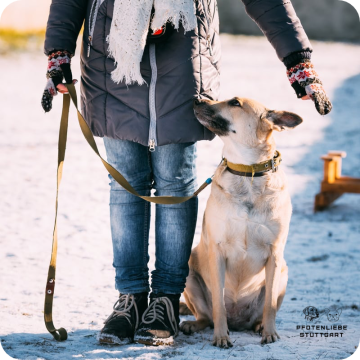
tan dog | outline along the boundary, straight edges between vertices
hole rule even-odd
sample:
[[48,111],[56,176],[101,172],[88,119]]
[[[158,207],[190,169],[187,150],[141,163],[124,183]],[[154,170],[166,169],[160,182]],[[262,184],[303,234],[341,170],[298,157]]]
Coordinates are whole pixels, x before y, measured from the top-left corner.
[[[275,342],[279,337],[276,330],[275,319],[285,294],[288,277],[287,266],[283,256],[288,233],[292,209],[285,176],[280,166],[276,172],[269,171],[258,177],[246,177],[231,173],[225,164],[220,164],[214,176],[203,220],[201,240],[198,246],[192,250],[189,262],[190,270],[184,293],[186,304],[195,317],[197,321],[185,321],[179,326],[186,335],[201,330],[209,326],[214,326],[213,344],[220,347],[232,346],[229,336],[228,328],[233,330],[252,329],[262,333],[261,343]],[[273,130],[281,131],[288,128],[293,128],[301,123],[302,119],[294,113],[282,111],[271,111],[256,101],[240,98],[235,98],[228,101],[219,102],[204,100],[196,100],[194,106],[195,114],[201,123],[220,137],[224,144],[223,155],[230,163],[249,165],[255,164],[274,158],[275,144],[272,134]]]

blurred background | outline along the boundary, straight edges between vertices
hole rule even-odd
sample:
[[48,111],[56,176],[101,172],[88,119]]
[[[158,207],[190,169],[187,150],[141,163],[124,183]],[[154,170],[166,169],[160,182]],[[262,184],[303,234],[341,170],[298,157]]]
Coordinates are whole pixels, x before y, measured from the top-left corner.
[[[292,111],[300,115],[305,121],[294,130],[275,134],[277,146],[283,157],[282,166],[287,176],[293,207],[293,213],[285,256],[290,271],[286,296],[275,323],[282,340],[270,346],[260,346],[258,335],[247,332],[231,332],[230,336],[235,344],[230,353],[215,348],[211,345],[212,329],[190,337],[178,336],[178,347],[155,349],[138,345],[106,348],[97,345],[96,336],[118,295],[114,288],[114,272],[112,266],[112,248],[109,219],[109,181],[106,170],[94,155],[81,134],[73,107],[71,109],[66,159],[59,198],[59,248],[54,310],[55,325],[65,327],[69,333],[69,341],[57,344],[46,331],[43,321],[44,288],[50,255],[54,215],[58,133],[62,102],[62,95],[55,97],[52,111],[45,115],[40,103],[46,80],[47,58],[43,53],[43,43],[50,0],[20,0],[9,5],[0,18],[0,71],[3,85],[0,89],[0,190],[0,340],[5,351],[15,358],[23,360],[43,359],[64,360],[77,358],[96,359],[164,359],[193,360],[204,358],[220,360],[234,358],[263,360],[267,359],[336,360],[348,358],[359,345],[360,323],[360,207],[359,194],[345,194],[324,212],[313,213],[314,198],[323,177],[323,161],[319,158],[330,150],[345,150],[348,155],[343,161],[343,174],[360,178],[360,18],[353,7],[344,1],[332,0],[291,0],[313,45],[312,61],[333,104],[333,111],[325,117],[318,114],[312,102],[298,100],[286,76],[285,68],[266,39],[245,12],[241,0],[218,0],[220,16],[222,51],[221,100],[237,96],[256,99],[271,109]],[[317,307],[320,312],[329,307],[342,308],[340,324],[347,324],[349,329],[342,338],[300,338],[296,325],[304,323],[303,309],[309,305]],[[221,159],[222,142],[217,138],[212,141],[199,141],[197,166],[199,184],[212,175]],[[210,190],[209,186],[199,197],[199,209],[194,246],[200,241],[202,218]],[[153,207],[150,237],[150,271],[154,269],[155,242]],[[80,78],[79,46],[72,63],[74,78]],[[101,139],[96,139],[102,155],[104,151]]]
[[[343,41],[360,42],[360,27],[359,16],[352,6],[347,2],[336,0],[293,0],[292,2],[297,13],[308,35],[311,39],[332,41]],[[19,0],[9,5],[5,10],[1,16],[0,23],[0,50],[3,54],[6,51],[27,47],[31,49],[38,47],[42,42],[51,0]],[[220,28],[222,33],[250,35],[261,35],[262,33],[253,21],[248,17],[240,0],[219,0]]]

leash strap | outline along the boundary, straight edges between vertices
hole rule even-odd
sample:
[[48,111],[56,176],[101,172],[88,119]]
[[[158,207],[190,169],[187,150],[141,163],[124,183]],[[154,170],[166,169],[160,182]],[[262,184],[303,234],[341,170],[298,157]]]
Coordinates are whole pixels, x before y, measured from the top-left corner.
[[57,250],[58,241],[57,232],[58,195],[61,181],[65,156],[67,136],[69,111],[70,107],[70,99],[76,107],[79,124],[82,132],[89,145],[100,159],[105,167],[114,179],[124,188],[132,194],[149,202],[159,204],[179,204],[185,202],[194,197],[195,197],[211,183],[212,179],[208,178],[193,195],[181,197],[165,196],[154,197],[148,196],[140,196],[136,191],[118,171],[102,158],[99,152],[93,135],[89,127],[77,107],[77,97],[76,90],[73,84],[66,84],[69,93],[63,95],[63,106],[61,118],[59,134],[58,151],[57,184],[56,198],[55,221],[53,233],[53,239],[51,257],[47,280],[45,296],[44,317],[46,327],[56,340],[63,341],[67,339],[67,331],[63,328],[55,329],[52,318],[52,311],[55,281]]
[[59,132],[58,153],[57,180],[56,202],[55,207],[55,221],[54,225],[51,258],[48,273],[45,295],[44,316],[45,324],[47,329],[57,341],[63,341],[67,339],[67,331],[63,328],[56,329],[53,323],[52,316],[53,297],[54,293],[56,268],[57,248],[58,243],[57,230],[58,197],[59,189],[62,177],[63,166],[65,158],[68,124],[68,116],[70,104],[70,98],[68,95],[63,97],[63,107]]
[[[89,127],[85,121],[83,117],[79,111],[77,105],[77,97],[75,88],[73,84],[67,84],[68,91],[71,99],[76,108],[78,117],[79,124],[83,134],[88,143],[93,150],[100,159],[105,167],[114,179],[124,188],[129,192],[136,196],[141,198],[149,202],[159,204],[177,204],[185,202],[194,197],[194,195],[181,197],[165,196],[152,197],[150,196],[141,196],[127,181],[116,169],[104,160],[101,156],[99,152],[93,135]],[[68,115],[69,109],[67,109],[67,117]]]

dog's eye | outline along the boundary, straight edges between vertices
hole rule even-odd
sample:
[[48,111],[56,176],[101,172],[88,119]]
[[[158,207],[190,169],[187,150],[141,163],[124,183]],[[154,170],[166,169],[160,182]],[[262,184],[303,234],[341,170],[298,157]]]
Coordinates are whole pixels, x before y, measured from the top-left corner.
[[241,107],[241,105],[237,99],[233,99],[228,103],[232,106],[236,106]]

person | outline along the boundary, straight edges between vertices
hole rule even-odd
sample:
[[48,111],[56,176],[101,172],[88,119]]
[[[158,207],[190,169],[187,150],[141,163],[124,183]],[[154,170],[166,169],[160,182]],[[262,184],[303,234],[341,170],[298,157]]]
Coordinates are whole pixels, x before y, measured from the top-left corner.
[[[52,0],[46,31],[45,53],[48,57],[47,83],[42,98],[42,106],[46,112],[51,110],[53,97],[59,92],[66,93],[66,87],[61,82],[72,83],[71,59],[75,52],[77,37],[85,20],[81,50],[81,106],[84,117],[95,136],[103,137],[108,161],[126,178],[139,194],[148,196],[154,190],[154,195],[185,196],[192,195],[197,187],[195,162],[197,141],[213,139],[215,135],[201,125],[194,116],[192,105],[195,98],[217,99],[219,95],[220,47],[218,12],[216,0],[142,0]],[[188,263],[196,225],[198,202],[196,197],[184,203],[175,205],[155,205],[155,240],[156,254],[155,269],[151,274],[151,293],[149,297],[148,254],[150,216],[150,204],[125,191],[110,175],[110,218],[113,249],[113,265],[115,269],[115,286],[120,294],[98,338],[101,343],[125,344],[134,341],[151,345],[171,344],[178,332],[179,318],[179,298],[184,289],[188,270]],[[288,78],[298,98],[312,99],[319,113],[324,115],[331,111],[331,104],[311,63],[312,47],[290,1],[274,0],[242,0],[248,14],[258,25],[274,48],[279,58],[286,66]]]

